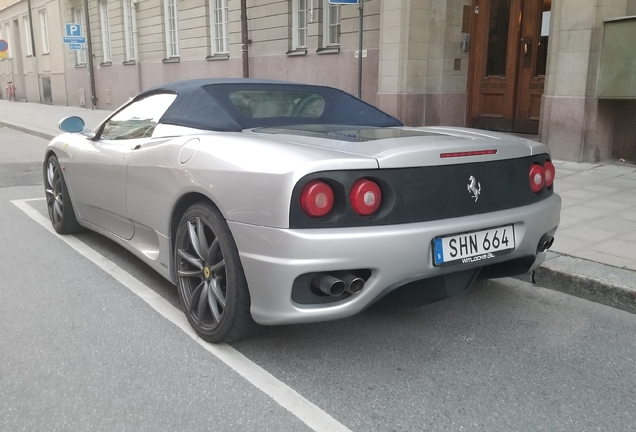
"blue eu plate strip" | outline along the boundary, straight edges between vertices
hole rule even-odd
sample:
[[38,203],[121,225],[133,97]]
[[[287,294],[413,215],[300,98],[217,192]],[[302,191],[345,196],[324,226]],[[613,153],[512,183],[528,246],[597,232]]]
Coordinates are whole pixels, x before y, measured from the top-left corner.
[[443,259],[443,252],[442,239],[440,238],[435,238],[434,241],[434,261],[435,265],[440,265],[444,262]]

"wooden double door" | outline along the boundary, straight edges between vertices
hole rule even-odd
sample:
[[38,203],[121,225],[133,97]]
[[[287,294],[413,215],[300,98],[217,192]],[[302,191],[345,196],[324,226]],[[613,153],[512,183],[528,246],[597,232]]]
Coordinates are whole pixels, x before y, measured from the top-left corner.
[[470,126],[478,128],[511,132],[538,134],[541,100],[544,89],[549,37],[549,25],[552,0],[473,0],[471,8],[471,41],[468,86],[468,119]]

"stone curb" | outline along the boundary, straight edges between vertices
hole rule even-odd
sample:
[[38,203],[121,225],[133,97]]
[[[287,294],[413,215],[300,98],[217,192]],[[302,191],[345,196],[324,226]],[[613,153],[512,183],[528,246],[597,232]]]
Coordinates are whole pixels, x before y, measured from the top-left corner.
[[3,121],[0,121],[0,126],[16,130],[48,140],[52,140],[55,136],[43,131],[34,130],[31,126],[21,126],[16,124]]
[[[547,260],[535,271],[534,282],[537,286],[558,291],[636,314],[636,272],[565,255],[550,253]],[[530,282],[532,275],[523,275],[518,278]]]

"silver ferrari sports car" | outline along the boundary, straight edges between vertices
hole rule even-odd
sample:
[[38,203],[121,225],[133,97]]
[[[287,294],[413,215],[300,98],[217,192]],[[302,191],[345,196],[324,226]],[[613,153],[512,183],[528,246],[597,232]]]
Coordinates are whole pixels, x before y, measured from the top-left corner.
[[555,169],[546,145],[494,132],[448,127],[405,127],[399,120],[340,90],[330,87],[263,80],[205,79],[158,85],[132,99],[91,131],[78,116],[60,121],[64,133],[49,143],[42,168],[50,220],[58,233],[72,233],[88,227],[120,244],[176,285],[187,320],[203,339],[213,342],[232,341],[249,335],[257,326],[331,320],[354,315],[386,295],[405,299],[411,305],[422,305],[464,292],[477,279],[517,275],[533,270],[543,261],[559,223],[561,200],[554,190]]

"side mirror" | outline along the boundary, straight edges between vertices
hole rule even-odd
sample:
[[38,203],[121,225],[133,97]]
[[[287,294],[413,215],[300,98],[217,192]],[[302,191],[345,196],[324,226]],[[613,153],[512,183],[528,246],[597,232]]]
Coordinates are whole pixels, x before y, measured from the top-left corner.
[[85,123],[80,117],[75,116],[71,116],[63,119],[58,123],[58,126],[62,131],[70,133],[80,133],[84,132],[86,128]]

